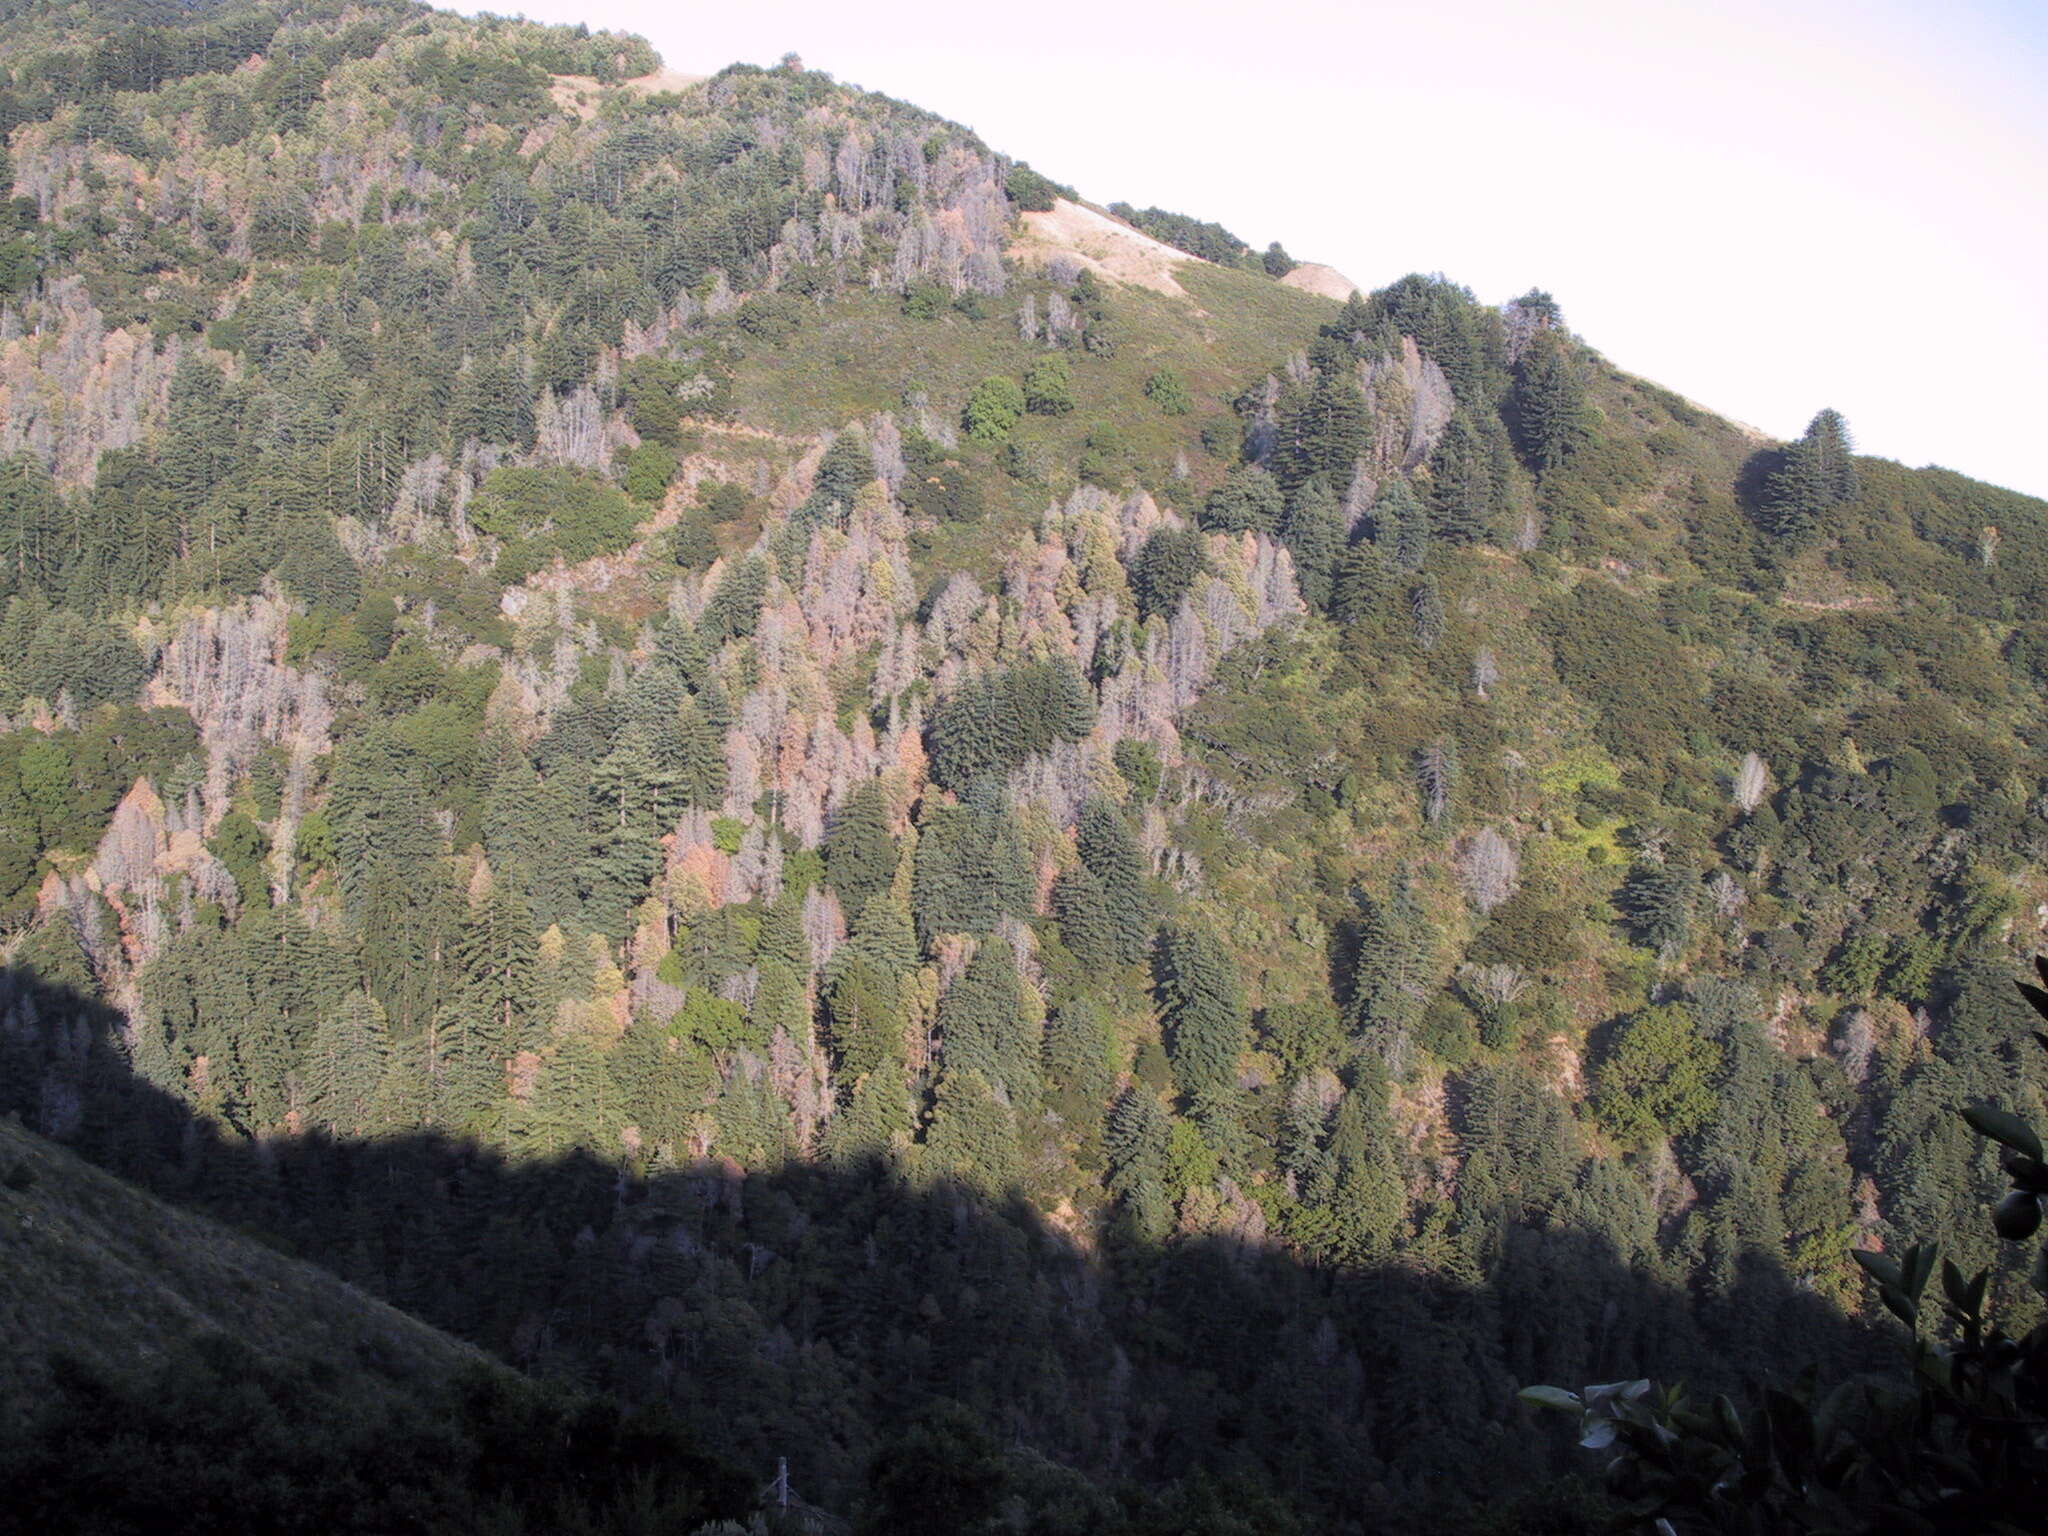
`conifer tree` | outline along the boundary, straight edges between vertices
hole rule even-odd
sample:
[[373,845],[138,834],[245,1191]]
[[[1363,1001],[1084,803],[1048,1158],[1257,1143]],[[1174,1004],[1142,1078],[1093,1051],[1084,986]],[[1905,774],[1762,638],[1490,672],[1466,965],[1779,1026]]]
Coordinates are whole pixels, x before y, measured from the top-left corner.
[[1173,1217],[1166,1185],[1169,1150],[1169,1125],[1157,1100],[1140,1084],[1133,1084],[1120,1096],[1110,1114],[1105,1139],[1111,1167],[1109,1188],[1122,1204],[1135,1234],[1142,1240],[1155,1243],[1166,1235]]
[[1119,963],[1118,924],[1106,892],[1100,880],[1085,865],[1061,874],[1053,888],[1053,908],[1063,943],[1083,965],[1093,968]]
[[768,567],[760,557],[748,555],[727,568],[706,605],[699,624],[700,632],[707,643],[715,647],[735,638],[744,638],[754,634],[768,589]]
[[677,792],[682,805],[708,810],[720,805],[726,793],[728,772],[721,729],[714,724],[704,703],[692,696],[679,702],[673,727]]
[[1233,959],[1207,929],[1179,924],[1165,931],[1161,949],[1160,993],[1165,1006],[1168,1052],[1177,1086],[1191,1100],[1208,1091],[1234,1088],[1238,1058],[1247,1044],[1247,1015]]
[[844,910],[858,916],[874,896],[887,888],[895,873],[898,853],[889,832],[887,808],[879,784],[868,780],[855,789],[837,811],[824,844],[827,880],[837,892]]
[[892,891],[883,891],[869,901],[855,921],[842,953],[869,959],[893,976],[904,976],[916,968],[919,952],[916,932],[910,911]]
[[1108,1023],[1098,1005],[1085,998],[1073,998],[1063,1003],[1047,1022],[1044,1056],[1044,1070],[1050,1105],[1072,1124],[1100,1124],[1104,1105],[1115,1082],[1112,1060],[1114,1044]]
[[1288,500],[1282,536],[1293,556],[1301,595],[1314,611],[1328,609],[1334,592],[1337,562],[1344,545],[1343,519],[1337,498],[1326,476],[1316,475],[1301,483]]
[[1143,855],[1123,813],[1107,801],[1096,797],[1083,806],[1076,830],[1076,847],[1082,864],[1100,884],[1106,899],[1116,959],[1129,964],[1143,959],[1150,947],[1154,916]]
[[1278,528],[1286,502],[1278,484],[1264,468],[1251,463],[1232,470],[1220,487],[1208,496],[1201,522],[1206,529],[1229,533],[1249,531],[1271,533]]
[[463,1131],[480,1123],[502,1095],[507,1053],[497,1046],[497,1030],[465,998],[437,1009],[414,1047],[413,1069],[418,1080],[422,1117],[425,1123]]
[[832,1119],[825,1137],[828,1154],[843,1165],[855,1165],[867,1159],[891,1156],[897,1148],[909,1146],[915,1124],[900,1059],[886,1056],[855,1082],[845,1108]]
[[1016,1186],[1023,1168],[1013,1111],[999,1097],[996,1089],[983,1074],[970,1068],[957,1071],[949,1069],[940,1079],[926,1136],[922,1166],[928,1174],[956,1178],[986,1198],[995,1199]]
[[1513,397],[1514,418],[1519,444],[1530,466],[1541,472],[1553,471],[1592,437],[1592,419],[1584,388],[1566,343],[1552,330],[1538,331],[1522,360]]
[[1037,1028],[1025,1015],[1014,953],[1007,943],[997,938],[981,945],[966,970],[950,986],[939,1004],[938,1021],[943,1038],[947,1072],[974,1070],[1004,1093],[1008,1102],[1020,1113],[1028,1113],[1039,1098],[1042,1042]]
[[1379,544],[1363,540],[1347,550],[1338,564],[1331,603],[1331,615],[1337,622],[1347,625],[1364,624],[1385,612],[1396,591],[1395,572]]
[[620,731],[615,747],[593,766],[590,783],[591,839],[579,876],[594,928],[618,938],[626,931],[630,911],[644,896],[659,864],[659,838],[673,823],[681,807],[675,771],[660,764],[646,725],[630,724]]
[[1352,1033],[1363,1038],[1385,1061],[1397,1056],[1428,1002],[1432,945],[1427,920],[1404,880],[1386,902],[1367,900],[1362,917],[1347,1022]]
[[1440,588],[1434,576],[1424,575],[1410,590],[1410,607],[1415,643],[1425,651],[1433,651],[1442,639],[1447,619]]
[[824,1035],[836,1058],[837,1075],[843,1083],[882,1069],[882,1063],[901,1051],[901,994],[898,976],[885,965],[856,953],[836,965],[825,989]]
[[1145,617],[1160,615],[1170,619],[1188,593],[1208,568],[1206,551],[1199,535],[1192,530],[1163,527],[1155,530],[1141,547],[1130,568],[1130,578]]
[[762,911],[757,955],[763,966],[779,963],[801,975],[809,972],[810,952],[803,928],[801,895],[786,888],[781,898]]
[[448,946],[459,917],[459,896],[442,870],[426,862],[408,872],[393,859],[372,862],[357,909],[363,982],[400,1034],[410,1037],[423,1026],[441,997],[450,973]]
[[1802,437],[1787,448],[1765,491],[1765,519],[1768,532],[1795,547],[1811,539],[1819,528],[1820,520],[1834,507],[1854,499],[1858,491],[1852,444],[1846,423],[1837,411],[1826,409],[1817,414]]
[[1370,423],[1361,389],[1348,353],[1340,347],[1307,387],[1288,396],[1279,407],[1275,449],[1272,458],[1273,471],[1283,487],[1290,491],[1312,476],[1321,475],[1333,481],[1348,478],[1353,466],[1369,447]]
[[1332,1257],[1347,1263],[1365,1263],[1384,1258],[1393,1248],[1407,1210],[1397,1153],[1398,1140],[1387,1106],[1386,1085],[1375,1064],[1368,1062],[1338,1105],[1324,1157],[1329,1179],[1326,1202],[1333,1220]]
[[536,991],[534,971],[538,939],[529,908],[513,876],[504,873],[493,877],[489,893],[468,915],[455,940],[455,961],[462,979],[465,1012],[479,1021],[487,1048],[506,1054],[521,1048],[534,1014]]
[[367,994],[355,993],[317,1026],[303,1067],[311,1117],[338,1135],[365,1135],[371,1127],[373,1105],[391,1053],[390,1033],[383,1008]]
[[1368,518],[1373,543],[1387,561],[1411,571],[1420,569],[1427,555],[1431,532],[1429,515],[1405,479],[1394,478],[1383,488],[1371,507]]
[[808,505],[822,513],[829,509],[836,509],[839,520],[843,520],[858,494],[875,476],[873,459],[863,435],[856,430],[838,432],[820,460]]
[[977,798],[971,806],[937,808],[927,816],[917,841],[913,869],[912,901],[919,934],[928,943],[940,933],[979,933],[991,931],[1004,914],[1029,915],[1032,896],[1030,871],[1013,823],[999,797]]
[[620,1094],[612,1081],[607,1058],[590,1036],[582,1031],[569,1031],[557,1040],[541,1071],[520,1126],[522,1139],[530,1149],[556,1155],[575,1147],[594,1149],[615,1147]]
[[583,832],[576,796],[562,776],[539,777],[529,764],[516,759],[506,764],[493,779],[481,812],[484,849],[497,879],[511,880],[529,902],[533,926],[540,931],[573,915],[577,902],[574,879]]
[[1448,423],[1431,460],[1430,507],[1434,536],[1454,544],[1471,544],[1487,540],[1492,523],[1496,497],[1490,447],[1474,428],[1468,415],[1462,409]]

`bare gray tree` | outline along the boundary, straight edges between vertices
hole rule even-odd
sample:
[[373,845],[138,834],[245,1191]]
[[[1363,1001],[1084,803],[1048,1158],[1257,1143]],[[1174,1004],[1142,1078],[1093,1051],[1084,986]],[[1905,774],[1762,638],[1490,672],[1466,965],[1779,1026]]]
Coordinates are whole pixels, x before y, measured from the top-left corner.
[[1447,808],[1455,773],[1454,757],[1447,741],[1440,739],[1422,749],[1417,758],[1418,784],[1422,792],[1426,819],[1431,824],[1439,823]]
[[1768,768],[1758,754],[1753,751],[1745,754],[1734,776],[1732,787],[1733,801],[1745,815],[1754,812],[1762,801],[1769,788]]
[[1467,839],[1459,857],[1459,872],[1469,898],[1482,913],[1490,913],[1513,894],[1519,872],[1519,859],[1511,843],[1495,828],[1487,827]]
[[1499,670],[1495,656],[1490,647],[1481,646],[1475,653],[1472,674],[1473,685],[1479,698],[1483,700],[1488,697],[1488,689],[1499,682]]

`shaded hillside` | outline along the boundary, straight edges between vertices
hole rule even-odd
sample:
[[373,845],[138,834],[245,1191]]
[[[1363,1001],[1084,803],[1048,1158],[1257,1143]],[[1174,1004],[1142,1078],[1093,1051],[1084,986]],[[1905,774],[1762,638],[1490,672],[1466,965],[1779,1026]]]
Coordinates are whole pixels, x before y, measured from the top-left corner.
[[[762,1476],[786,1456],[793,1485],[838,1514],[887,1522],[924,1506],[950,1458],[966,1463],[971,1507],[1013,1509],[1039,1532],[1371,1530],[1426,1511],[1433,1528],[1473,1533],[1595,1518],[1598,1499],[1571,1477],[1572,1458],[1514,1402],[1515,1386],[1533,1377],[1599,1377],[1637,1366],[1729,1388],[1817,1363],[1836,1373],[1884,1361],[1876,1340],[1762,1259],[1746,1263],[1715,1302],[1699,1309],[1581,1224],[1505,1228],[1484,1282],[1429,1274],[1407,1263],[1315,1267],[1231,1234],[1158,1244],[1125,1231],[1100,1245],[1045,1221],[1023,1200],[905,1176],[882,1160],[832,1160],[747,1171],[720,1160],[628,1176],[587,1152],[512,1161],[478,1144],[429,1132],[364,1140],[311,1135],[239,1142],[125,1071],[106,1010],[17,971],[4,976],[11,1029],[26,1007],[87,1052],[80,1150],[155,1188],[233,1219],[544,1375],[668,1406],[695,1442]],[[144,1244],[167,1230],[210,1236],[227,1288],[281,1271],[300,1278],[305,1356],[280,1337],[278,1360],[341,1358],[319,1328],[376,1307],[348,1288],[179,1215],[15,1131],[39,1190],[46,1165],[65,1175],[42,1198],[55,1221],[97,1198],[115,1201]],[[1510,1131],[1532,1182],[1565,1175],[1555,1117],[1544,1132]],[[41,1312],[43,1348],[79,1339],[80,1319],[53,1304]],[[416,1372],[389,1388],[396,1424],[434,1385]],[[261,1365],[216,1361],[206,1380]]]
[[4,1180],[8,1284],[0,1296],[0,1325],[8,1344],[0,1366],[0,1390],[14,1429],[49,1394],[50,1351],[64,1351],[89,1367],[116,1374],[145,1373],[204,1337],[230,1334],[256,1358],[274,1365],[310,1358],[329,1359],[353,1373],[349,1386],[375,1412],[380,1398],[404,1396],[421,1383],[445,1382],[485,1367],[487,1357],[336,1280],[330,1272],[283,1256],[205,1217],[167,1207],[10,1121],[0,1121],[0,1180]]
[[748,1512],[755,1500],[749,1484],[698,1452],[667,1422],[528,1384],[499,1363],[334,1278],[202,1216],[165,1205],[7,1120],[0,1120],[0,1242],[6,1260],[0,1291],[0,1487],[14,1518],[43,1531],[139,1532],[175,1526],[265,1532],[306,1528],[369,1532],[473,1530],[484,1519],[505,1530],[628,1529],[630,1519],[660,1517],[677,1522]]
[[[2048,922],[2048,504],[1858,455],[1839,416],[1772,444],[1606,362],[1541,289],[1495,305],[1439,275],[1330,303],[1231,242],[1212,262],[1115,223],[961,127],[787,61],[678,82],[639,40],[395,5],[17,10],[0,20],[9,204],[0,265],[0,927],[9,964],[108,1011],[88,1041],[14,994],[0,1020],[0,1080],[36,1128],[253,1225],[517,1361],[635,1393],[675,1394],[674,1361],[745,1358],[746,1415],[713,1392],[685,1409],[755,1464],[801,1423],[839,1491],[928,1387],[902,1341],[1026,1316],[1060,1347],[984,1378],[941,1361],[928,1375],[1052,1455],[1168,1485],[1228,1444],[1252,1489],[1351,1512],[1288,1448],[1390,1469],[1382,1516],[1416,1493],[1395,1470],[1425,1450],[1451,1475],[1506,1454],[1491,1387],[1531,1373],[1557,1289],[1612,1287],[1640,1359],[1735,1360],[1786,1306],[1854,1319],[1871,1306],[1852,1250],[1937,1238],[1968,1268],[1998,1255],[1958,1212],[1997,1183],[1954,1103],[2038,1109],[2043,1086],[2004,1009],[2005,977]],[[1449,1321],[1428,1335],[1326,1313],[1361,1365],[1343,1411],[1322,1424],[1255,1360],[1205,1363],[1259,1306],[1265,1264],[1313,1291],[1399,1273]],[[1410,1335],[1473,1391],[1417,1446],[1390,1417]],[[1014,1213],[947,1258],[949,1188]],[[94,1118],[131,1076],[161,1099],[146,1135]],[[687,1193],[650,1247],[622,1191]],[[1204,246],[1200,220],[1132,210],[1154,232]],[[2009,1262],[1991,1284],[2019,1322],[2033,1304]]]

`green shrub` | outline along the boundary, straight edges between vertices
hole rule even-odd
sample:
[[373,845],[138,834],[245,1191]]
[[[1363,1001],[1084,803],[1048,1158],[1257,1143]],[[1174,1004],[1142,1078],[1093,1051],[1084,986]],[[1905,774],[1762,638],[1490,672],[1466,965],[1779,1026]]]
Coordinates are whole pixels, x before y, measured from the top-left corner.
[[1048,212],[1054,207],[1056,199],[1062,195],[1072,196],[1072,189],[1063,187],[1025,164],[1019,161],[1011,170],[1006,181],[1006,192],[1021,212]]
[[1025,411],[1026,403],[1024,390],[1015,379],[1005,376],[992,376],[976,386],[970,395],[963,413],[963,424],[969,435],[978,441],[996,443],[1008,438]]
[[1073,384],[1071,371],[1065,359],[1056,355],[1048,355],[1035,362],[1026,374],[1022,385],[1026,409],[1033,414],[1055,416],[1067,414],[1074,409]]
[[572,563],[623,550],[632,540],[639,518],[630,500],[611,482],[581,471],[556,467],[507,468],[493,471],[470,504],[469,517],[475,528],[502,541],[497,575],[506,583],[523,579],[558,555]]
[[647,505],[658,504],[663,498],[676,470],[677,462],[674,450],[659,442],[646,442],[629,453],[626,461],[625,490],[632,499]]
[[1193,401],[1186,385],[1178,373],[1169,368],[1162,368],[1151,375],[1144,383],[1145,396],[1166,416],[1181,416],[1189,414],[1193,408]]

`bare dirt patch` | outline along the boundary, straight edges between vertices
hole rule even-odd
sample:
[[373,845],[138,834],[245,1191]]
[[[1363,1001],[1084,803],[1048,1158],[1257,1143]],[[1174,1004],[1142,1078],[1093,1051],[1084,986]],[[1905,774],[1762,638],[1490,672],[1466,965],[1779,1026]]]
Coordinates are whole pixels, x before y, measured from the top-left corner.
[[667,92],[680,92],[710,77],[690,74],[670,69],[663,68],[642,76],[629,79],[624,82],[625,88],[643,94],[653,94]]
[[559,111],[586,121],[595,114],[602,87],[595,77],[557,74],[550,77],[549,96]]
[[[550,77],[549,96],[559,111],[587,122],[597,113],[603,92],[609,88],[592,76],[557,74]],[[620,82],[623,89],[644,95],[681,92],[707,78],[665,68]]]
[[1189,296],[1174,276],[1176,268],[1200,259],[1157,240],[1099,210],[1061,198],[1050,212],[1029,212],[1022,215],[1023,232],[1008,252],[1015,259],[1042,265],[1057,255],[1066,255],[1111,281],[1144,287],[1178,298]]
[[1347,300],[1356,292],[1362,291],[1359,285],[1332,267],[1318,263],[1300,263],[1278,280],[1284,285],[1324,297],[1340,303]]

